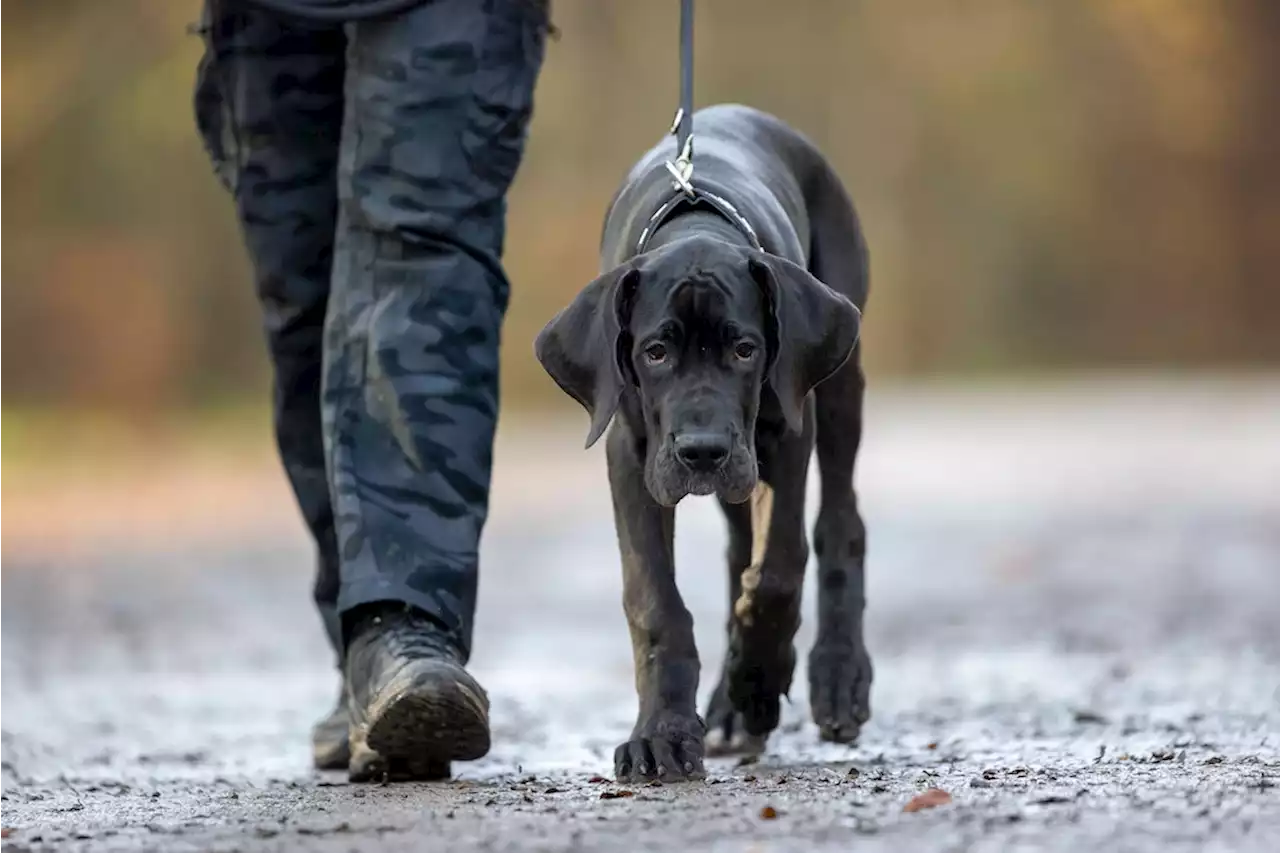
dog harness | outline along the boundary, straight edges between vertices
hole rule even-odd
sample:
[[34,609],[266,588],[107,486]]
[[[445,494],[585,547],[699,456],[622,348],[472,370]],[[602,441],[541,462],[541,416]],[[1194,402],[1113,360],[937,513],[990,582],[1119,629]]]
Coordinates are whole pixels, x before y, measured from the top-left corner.
[[652,214],[637,241],[636,254],[644,253],[649,241],[658,228],[679,211],[701,207],[710,209],[735,226],[747,239],[753,248],[758,249],[762,248],[759,238],[748,220],[725,198],[704,188],[695,187],[690,180],[686,179],[683,186],[677,185],[670,197]]

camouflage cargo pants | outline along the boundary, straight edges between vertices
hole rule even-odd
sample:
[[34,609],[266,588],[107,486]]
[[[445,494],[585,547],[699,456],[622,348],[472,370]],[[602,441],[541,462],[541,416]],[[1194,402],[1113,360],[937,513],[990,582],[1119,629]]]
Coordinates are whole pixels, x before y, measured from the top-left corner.
[[435,617],[468,655],[476,594],[478,544],[487,513],[493,438],[498,407],[498,347],[510,287],[501,265],[506,193],[520,163],[548,26],[546,0],[433,0],[397,17],[342,25],[321,25],[280,18],[237,0],[207,0],[202,29],[207,47],[197,75],[196,121],[217,173],[233,197],[254,271],[274,373],[275,426],[279,452],[320,556],[314,594],[334,649],[341,648],[341,614],[366,603],[408,602]]

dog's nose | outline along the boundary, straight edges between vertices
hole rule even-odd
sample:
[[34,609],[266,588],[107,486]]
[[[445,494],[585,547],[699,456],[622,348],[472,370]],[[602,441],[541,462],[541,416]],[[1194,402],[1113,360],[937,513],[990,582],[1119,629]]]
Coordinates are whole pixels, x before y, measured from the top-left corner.
[[681,463],[693,472],[706,474],[715,472],[723,466],[728,458],[730,450],[728,437],[712,433],[703,432],[699,433],[686,433],[677,436],[674,441],[674,452]]

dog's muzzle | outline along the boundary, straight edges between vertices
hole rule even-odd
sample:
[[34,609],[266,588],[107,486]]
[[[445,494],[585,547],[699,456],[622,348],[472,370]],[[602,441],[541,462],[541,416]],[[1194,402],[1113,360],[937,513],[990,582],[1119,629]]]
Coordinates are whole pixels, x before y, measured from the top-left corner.
[[704,496],[714,494],[731,503],[738,503],[748,499],[758,479],[756,458],[749,445],[736,436],[712,432],[687,432],[670,438],[659,446],[647,467],[646,476],[647,485],[655,500],[662,505],[673,506],[686,495]]

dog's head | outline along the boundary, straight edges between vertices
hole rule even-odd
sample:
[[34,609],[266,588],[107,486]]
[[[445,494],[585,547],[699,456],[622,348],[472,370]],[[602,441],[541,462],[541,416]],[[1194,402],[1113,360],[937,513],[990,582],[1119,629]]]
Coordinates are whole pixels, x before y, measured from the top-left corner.
[[539,361],[557,384],[587,410],[591,418],[587,447],[599,438],[618,408],[623,394],[634,390],[644,422],[646,485],[657,502],[671,507],[687,494],[715,494],[732,503],[747,500],[758,478],[753,436],[763,394],[773,393],[789,430],[802,430],[807,392],[845,363],[857,341],[861,316],[855,306],[797,265],[766,253],[705,236],[691,236],[636,258],[594,280],[540,332],[535,347]]

